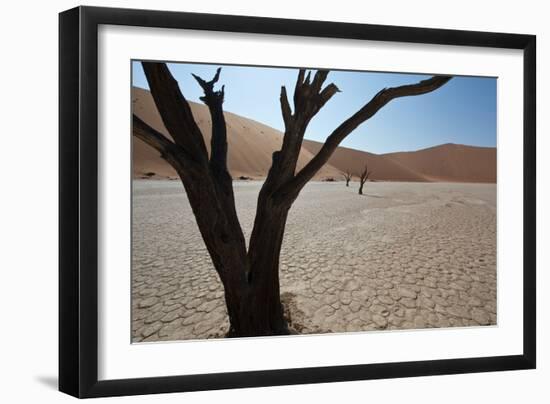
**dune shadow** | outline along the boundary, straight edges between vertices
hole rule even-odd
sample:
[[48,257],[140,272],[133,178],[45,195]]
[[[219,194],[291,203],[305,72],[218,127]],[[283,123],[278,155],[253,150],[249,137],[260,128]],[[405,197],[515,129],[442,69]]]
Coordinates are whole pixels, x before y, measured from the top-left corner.
[[38,376],[35,378],[38,382],[47,387],[53,389],[58,390],[58,379],[56,376],[48,375],[46,376]]

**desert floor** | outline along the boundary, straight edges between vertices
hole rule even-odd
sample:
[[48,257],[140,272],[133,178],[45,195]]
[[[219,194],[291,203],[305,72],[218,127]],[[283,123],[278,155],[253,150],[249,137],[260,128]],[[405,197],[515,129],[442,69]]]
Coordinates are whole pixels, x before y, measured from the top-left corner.
[[[367,182],[364,197],[357,194],[358,183],[351,183],[348,189],[343,182],[312,182],[306,186],[290,211],[281,257],[281,289],[283,301],[290,312],[292,326],[301,333],[319,333],[438,327],[496,325],[496,184],[488,184]],[[181,184],[177,181],[137,181],[133,183],[132,336],[134,342],[222,337],[228,327],[222,289],[201,238]],[[234,182],[239,217],[247,239],[252,228],[260,182]]]

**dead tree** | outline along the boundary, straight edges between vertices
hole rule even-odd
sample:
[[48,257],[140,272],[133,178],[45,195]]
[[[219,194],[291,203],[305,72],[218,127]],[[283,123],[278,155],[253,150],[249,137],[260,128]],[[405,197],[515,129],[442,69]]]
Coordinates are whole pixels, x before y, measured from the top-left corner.
[[371,174],[373,172],[369,171],[368,170],[368,166],[366,163],[365,166],[363,170],[359,176],[360,180],[360,184],[359,191],[358,190],[359,195],[363,195],[363,187],[366,182]]
[[353,175],[349,169],[345,171],[347,172],[342,173],[346,181],[346,187],[349,187],[349,183],[353,176]]
[[209,107],[212,123],[211,151],[209,155],[201,132],[194,119],[188,102],[181,92],[177,83],[164,63],[142,62],[152,96],[165,126],[173,140],[169,139],[135,115],[133,117],[133,134],[155,149],[177,172],[182,182],[213,265],[224,287],[224,294],[230,325],[227,336],[231,337],[288,334],[289,330],[282,309],[279,287],[279,259],[288,212],[303,187],[327,161],[342,140],[394,98],[430,93],[443,85],[452,77],[438,76],[410,85],[384,89],[332,132],[318,153],[297,173],[296,167],[305,131],[310,121],[338,90],[334,83],[322,88],[329,71],[319,70],[311,78],[311,72],[299,71],[293,95],[291,108],[285,87],[281,87],[280,102],[285,129],[281,149],[272,154],[272,164],[258,197],[256,214],[248,250],[236,212],[231,176],[227,167],[227,134],[223,109],[224,87],[217,91],[213,88],[220,78],[220,68],[210,82],[194,76],[205,93],[201,100]]

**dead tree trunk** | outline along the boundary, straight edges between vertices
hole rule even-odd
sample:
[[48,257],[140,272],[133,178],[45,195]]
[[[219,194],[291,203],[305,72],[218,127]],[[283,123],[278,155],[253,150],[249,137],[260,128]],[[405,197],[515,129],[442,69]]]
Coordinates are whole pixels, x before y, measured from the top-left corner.
[[368,171],[368,167],[366,163],[365,166],[359,177],[360,179],[360,183],[359,192],[358,190],[359,195],[363,195],[363,187],[366,182],[371,174],[373,172]]
[[248,250],[236,212],[231,177],[227,167],[227,150],[226,127],[223,111],[224,88],[215,92],[214,87],[220,77],[220,68],[210,82],[194,76],[205,93],[201,99],[208,106],[212,120],[211,152],[209,157],[201,132],[194,119],[189,105],[167,67],[164,63],[142,62],[150,90],[165,127],[174,140],[169,139],[135,115],[133,119],[133,134],[157,150],[165,160],[175,168],[180,177],[214,267],[224,287],[230,329],[227,335],[233,337],[285,334],[289,332],[280,300],[279,281],[279,259],[288,212],[303,187],[326,162],[341,141],[359,125],[374,115],[377,111],[394,98],[431,92],[446,83],[451,77],[436,76],[413,85],[384,89],[355,114],[335,129],[317,155],[296,174],[296,166],[304,134],[311,119],[338,90],[334,83],[322,88],[329,71],[317,71],[312,80],[310,74],[300,69],[294,91],[292,113],[285,87],[281,88],[280,100],[285,129],[281,150],[273,153],[271,167],[258,197],[257,210]]
[[353,175],[352,174],[348,169],[343,175],[346,181],[346,187],[349,187],[349,183],[352,178]]

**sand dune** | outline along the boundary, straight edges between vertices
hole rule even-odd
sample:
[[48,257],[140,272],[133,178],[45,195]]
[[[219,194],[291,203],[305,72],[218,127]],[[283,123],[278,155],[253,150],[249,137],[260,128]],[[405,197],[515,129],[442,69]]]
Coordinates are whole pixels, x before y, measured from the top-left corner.
[[[265,177],[271,165],[272,153],[280,148],[282,143],[282,136],[279,131],[255,121],[227,112],[225,113],[228,132],[228,167],[233,177],[245,176],[255,178]],[[164,161],[157,152],[140,140],[133,137],[133,175],[138,178],[149,172],[155,173],[156,178],[177,177],[176,171]],[[132,88],[133,112],[153,127],[169,137],[156,108],[152,97],[148,91],[138,88]],[[203,105],[190,102],[191,108],[196,121],[202,132],[208,149],[210,148],[211,121],[207,107]],[[327,164],[317,175],[317,179],[340,177],[340,171]],[[313,156],[309,151],[302,149],[298,161],[298,168],[303,167]]]
[[[341,172],[351,171],[354,175],[358,176],[363,170],[366,163],[368,166],[368,170],[373,172],[369,178],[375,180],[424,181],[428,181],[427,178],[405,166],[384,157],[385,156],[343,147],[338,147],[328,162]],[[309,140],[305,140],[302,147],[314,154],[318,152],[322,146],[322,143]]]
[[[361,172],[367,161],[369,169],[373,172],[370,178],[376,180],[405,181],[446,182],[496,183],[496,148],[478,147],[454,144],[446,144],[416,151],[391,153],[378,155],[343,147],[339,147],[328,162],[341,171],[351,170],[352,174]],[[322,144],[314,141],[304,140],[303,147],[314,154],[321,148]]]
[[[349,170],[356,174],[362,170],[366,162],[373,173],[370,179],[387,181],[442,182],[496,182],[496,148],[488,148],[449,144],[445,144],[417,151],[385,154],[380,155],[342,147],[338,148],[328,162],[314,178],[319,180],[329,178],[342,179],[342,172]],[[272,153],[280,148],[282,141],[282,132],[250,119],[226,111],[226,119],[228,130],[228,166],[233,177],[245,176],[253,178],[264,178],[271,164]],[[135,178],[142,178],[148,173],[155,173],[154,178],[177,178],[175,171],[152,149],[140,140],[133,137],[133,174]],[[139,117],[169,137],[149,92],[139,88],[132,88],[133,110]],[[205,138],[207,149],[210,143],[210,119],[207,107],[196,103],[190,103],[194,116]],[[302,168],[318,151],[323,144],[310,140],[304,140],[298,163],[298,169]]]
[[429,181],[445,181],[470,182],[495,183],[497,163],[496,148],[482,147],[477,147],[454,144],[446,144],[429,148],[413,152],[403,152],[387,154],[383,155],[384,158],[407,167],[426,178]]

